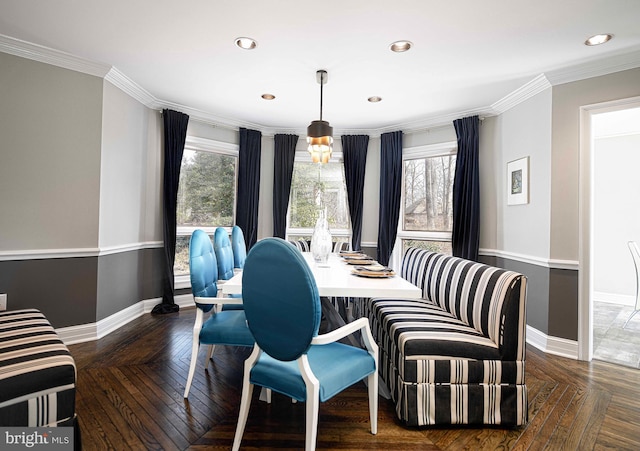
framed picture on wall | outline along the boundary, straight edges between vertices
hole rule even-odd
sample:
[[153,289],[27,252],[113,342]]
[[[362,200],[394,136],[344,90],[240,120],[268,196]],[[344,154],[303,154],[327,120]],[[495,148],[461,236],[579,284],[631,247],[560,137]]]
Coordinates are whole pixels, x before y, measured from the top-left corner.
[[510,205],[529,204],[529,157],[525,157],[507,163],[507,204]]

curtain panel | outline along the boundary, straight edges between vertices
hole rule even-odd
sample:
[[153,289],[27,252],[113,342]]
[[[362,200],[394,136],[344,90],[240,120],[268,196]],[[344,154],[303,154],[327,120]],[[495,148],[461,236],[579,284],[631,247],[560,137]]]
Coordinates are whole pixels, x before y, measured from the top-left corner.
[[380,184],[379,221],[377,251],[377,260],[383,265],[388,265],[397,234],[401,199],[402,179],[402,131],[381,134]]
[[343,153],[343,160],[345,175],[345,180],[352,230],[352,250],[361,250],[362,221],[363,213],[363,197],[367,152],[368,148],[369,136],[365,135],[343,135],[341,138]]
[[457,155],[453,189],[453,218],[452,245],[453,255],[470,260],[477,261],[478,257],[480,229],[480,199],[479,176],[479,116],[473,116],[460,119],[454,121],[454,126],[457,136],[458,150]]
[[176,223],[177,197],[181,165],[189,116],[180,112],[164,109],[162,114],[163,120],[164,153],[163,186],[163,222],[164,256],[163,293],[162,303],[157,305],[153,308],[152,313],[168,313],[177,312],[179,308],[174,299],[174,268],[176,244]]
[[238,190],[236,210],[236,224],[240,226],[244,232],[247,251],[256,243],[257,239],[258,213],[260,174],[261,152],[261,132],[240,127],[239,134]]
[[289,201],[292,178],[295,156],[295,150],[298,139],[298,135],[277,134],[274,137],[274,172],[273,195],[273,236],[285,239],[286,233],[286,218]]

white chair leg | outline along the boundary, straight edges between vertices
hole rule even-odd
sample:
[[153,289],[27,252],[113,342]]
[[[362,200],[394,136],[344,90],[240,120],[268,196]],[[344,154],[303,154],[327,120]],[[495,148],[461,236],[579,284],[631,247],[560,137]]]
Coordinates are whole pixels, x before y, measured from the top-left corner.
[[369,375],[367,380],[368,384],[369,408],[370,413],[371,433],[375,435],[377,432],[378,404],[378,375],[377,371]]
[[259,398],[260,401],[266,402],[271,405],[272,397],[272,390],[262,386]]
[[185,390],[183,397],[188,398],[190,388],[193,378],[197,361],[197,357],[199,349],[199,343],[197,340],[193,340],[191,358],[190,364],[189,371],[186,383]]
[[250,374],[253,366],[260,356],[261,352],[258,346],[254,344],[254,348],[251,355],[247,359],[244,364],[243,385],[239,415],[234,440],[232,447],[232,451],[239,451],[240,446],[247,420],[254,386],[250,382]]
[[197,361],[197,357],[199,349],[199,336],[202,326],[204,318],[204,313],[200,308],[196,308],[196,316],[193,329],[192,345],[192,349],[190,365],[187,381],[185,387],[185,391],[183,397],[187,399],[189,392],[194,374]]
[[242,438],[246,424],[250,407],[250,404],[254,385],[249,383],[248,381],[244,381],[247,382],[243,384],[243,389],[241,397],[241,401],[238,419],[232,450],[235,451],[239,450]]
[[634,310],[634,311],[626,321],[623,326],[622,328],[625,329],[627,325],[631,320],[640,310]]
[[318,387],[307,386],[307,397],[305,411],[306,409],[306,423],[305,446],[305,451],[314,451],[316,448],[318,419],[319,401],[319,392]]
[[208,366],[210,361],[211,360],[215,349],[215,345],[209,345],[207,353],[207,355],[205,363],[205,370],[208,370]]

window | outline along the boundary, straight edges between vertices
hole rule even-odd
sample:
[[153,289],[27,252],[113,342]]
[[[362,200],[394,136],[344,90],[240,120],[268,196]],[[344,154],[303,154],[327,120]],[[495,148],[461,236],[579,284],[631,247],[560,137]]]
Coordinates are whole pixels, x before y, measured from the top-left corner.
[[216,227],[232,227],[235,223],[235,205],[238,151],[236,146],[203,139],[188,137],[182,159],[177,204],[176,256],[173,273],[177,276],[183,276],[189,273],[189,242],[191,233],[196,229],[203,229],[212,236]]
[[287,235],[288,239],[303,239],[310,240],[318,215],[319,208],[326,208],[329,225],[335,242],[338,236],[349,237],[350,231],[349,216],[343,166],[340,156],[336,156],[335,152],[331,162],[324,164],[312,163],[306,153],[300,152],[296,157],[292,178],[289,206]]
[[408,247],[419,247],[439,252],[452,254],[451,237],[453,220],[452,213],[452,195],[455,170],[457,144],[454,142],[437,145],[406,149],[403,156],[403,193],[401,217],[399,228],[398,237],[402,242],[402,255]]

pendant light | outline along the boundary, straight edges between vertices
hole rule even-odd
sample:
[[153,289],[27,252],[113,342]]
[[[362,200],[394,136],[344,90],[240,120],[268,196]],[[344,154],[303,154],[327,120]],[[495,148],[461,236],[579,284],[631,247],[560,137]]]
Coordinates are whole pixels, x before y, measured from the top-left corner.
[[316,74],[318,83],[320,83],[320,120],[316,120],[311,122],[307,129],[307,134],[308,150],[314,163],[327,163],[332,155],[333,136],[332,138],[333,129],[328,122],[322,120],[323,92],[323,86],[327,80],[327,72],[324,70],[318,70]]

